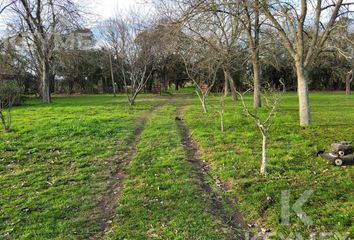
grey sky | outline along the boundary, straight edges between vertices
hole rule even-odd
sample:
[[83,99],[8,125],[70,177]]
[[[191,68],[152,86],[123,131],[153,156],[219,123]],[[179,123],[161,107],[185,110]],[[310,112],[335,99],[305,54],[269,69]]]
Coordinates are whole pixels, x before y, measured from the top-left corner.
[[[97,18],[102,19],[108,18],[114,16],[115,13],[118,9],[121,13],[122,12],[129,10],[131,8],[143,11],[150,11],[148,10],[152,8],[152,3],[151,5],[152,0],[86,0],[85,4],[89,3],[89,7],[92,12],[97,15]],[[6,12],[0,16],[0,34],[1,36],[4,32],[6,28],[5,24]]]

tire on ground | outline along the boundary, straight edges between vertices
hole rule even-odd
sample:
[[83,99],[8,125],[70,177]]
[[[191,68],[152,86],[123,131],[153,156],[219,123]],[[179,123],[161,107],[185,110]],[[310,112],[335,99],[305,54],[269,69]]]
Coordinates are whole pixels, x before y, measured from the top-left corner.
[[338,158],[334,160],[335,165],[338,166],[342,166],[343,162],[343,160],[339,158]]

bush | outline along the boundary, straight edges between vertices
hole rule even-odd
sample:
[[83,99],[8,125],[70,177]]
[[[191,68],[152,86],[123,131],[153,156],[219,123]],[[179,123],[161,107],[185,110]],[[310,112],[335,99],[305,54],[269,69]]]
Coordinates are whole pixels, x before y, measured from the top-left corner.
[[11,116],[11,110],[12,106],[20,100],[22,92],[22,88],[17,82],[13,81],[7,81],[9,82],[4,82],[0,83],[0,118],[5,131],[10,131],[12,119]]

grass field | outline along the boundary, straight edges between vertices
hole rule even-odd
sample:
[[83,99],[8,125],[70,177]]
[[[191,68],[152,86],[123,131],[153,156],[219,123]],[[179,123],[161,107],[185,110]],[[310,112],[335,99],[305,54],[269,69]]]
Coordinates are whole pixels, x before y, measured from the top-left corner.
[[115,226],[112,231],[110,239],[231,239],[232,235],[228,229],[217,219],[213,217],[208,209],[208,202],[203,197],[203,193],[198,187],[197,177],[191,164],[186,161],[186,153],[181,143],[181,139],[174,118],[177,109],[171,105],[157,112],[151,119],[141,137],[136,156],[133,161],[129,173],[129,178],[126,183],[117,213],[117,217],[114,222]]
[[[213,187],[217,181],[225,183],[229,191],[219,195],[231,199],[237,199],[236,207],[241,211],[246,222],[256,227],[246,230],[257,232],[262,228],[287,235],[298,233],[308,239],[308,233],[337,233],[354,235],[354,166],[336,167],[313,155],[317,148],[328,148],[331,142],[354,138],[354,96],[346,96],[341,93],[311,93],[311,100],[314,126],[307,128],[298,127],[297,95],[291,93],[286,95],[281,105],[279,114],[270,133],[268,175],[259,176],[261,139],[259,132],[253,122],[243,116],[240,104],[227,100],[225,119],[225,132],[221,133],[218,112],[219,96],[211,96],[209,100],[210,113],[203,114],[197,98],[190,100],[186,98],[175,99],[147,96],[139,97],[136,107],[128,107],[124,96],[113,97],[103,95],[54,98],[52,105],[46,105],[34,100],[26,101],[24,105],[13,109],[13,131],[9,133],[0,130],[0,239],[86,239],[99,235],[103,230],[99,223],[104,217],[99,205],[109,189],[118,165],[114,156],[118,152],[123,152],[130,147],[140,119],[155,109],[139,138],[120,196],[116,199],[117,207],[114,212],[112,226],[102,238],[113,239],[232,239],[233,230],[212,213],[209,196],[201,189],[196,170],[187,160],[188,156],[175,120],[176,108],[184,107],[184,122],[190,129],[190,133],[200,148],[200,158],[210,167],[208,180]],[[289,227],[280,223],[281,204],[280,199],[282,190],[290,190],[292,204],[307,190],[314,191],[303,207],[304,212],[313,219],[313,225],[305,226],[292,210]],[[247,102],[251,104],[251,97],[246,97]],[[166,105],[155,108],[162,103]]]
[[80,97],[55,98],[51,105],[42,104],[35,100],[27,101],[24,105],[13,110],[13,131],[9,133],[0,132],[0,238],[17,239],[86,239],[99,231],[99,226],[96,222],[100,215],[97,211],[97,205],[106,189],[108,180],[114,170],[114,162],[109,162],[110,157],[120,149],[124,149],[134,132],[136,120],[160,101],[149,98],[141,98],[136,107],[128,108],[125,97],[114,98],[110,96],[86,96]]
[[[203,159],[211,164],[211,174],[229,185],[231,195],[237,196],[244,216],[249,222],[282,233],[286,236],[297,233],[307,238],[309,233],[314,232],[318,233],[325,232],[333,233],[337,232],[354,234],[354,173],[353,166],[341,167],[334,167],[322,159],[315,156],[317,148],[328,148],[333,141],[352,140],[354,137],[354,96],[346,96],[340,93],[312,93],[311,98],[313,117],[313,126],[309,128],[302,128],[298,126],[297,98],[295,94],[289,94],[284,98],[280,107],[280,111],[270,132],[270,142],[268,148],[269,163],[267,177],[259,176],[261,153],[261,136],[253,120],[244,117],[239,104],[233,104],[230,99],[226,105],[225,124],[225,133],[220,132],[220,120],[217,112],[220,100],[217,96],[210,99],[210,113],[201,115],[201,107],[197,99],[186,109],[186,120],[192,131],[195,139],[200,145],[204,152]],[[304,212],[312,218],[314,224],[306,227],[292,210],[289,227],[281,224],[281,193],[288,189],[291,193],[291,205],[307,190],[312,190],[313,193],[303,208]],[[251,97],[245,100],[251,105]]]

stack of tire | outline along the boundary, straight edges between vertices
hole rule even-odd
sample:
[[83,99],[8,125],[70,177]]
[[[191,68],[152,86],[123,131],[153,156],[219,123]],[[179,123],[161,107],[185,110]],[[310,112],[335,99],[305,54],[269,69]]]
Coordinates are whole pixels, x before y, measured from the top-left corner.
[[348,142],[342,142],[338,143],[335,143],[331,145],[331,154],[335,159],[333,160],[335,165],[340,166],[344,164],[342,163],[349,163],[354,160],[353,159],[354,147]]

